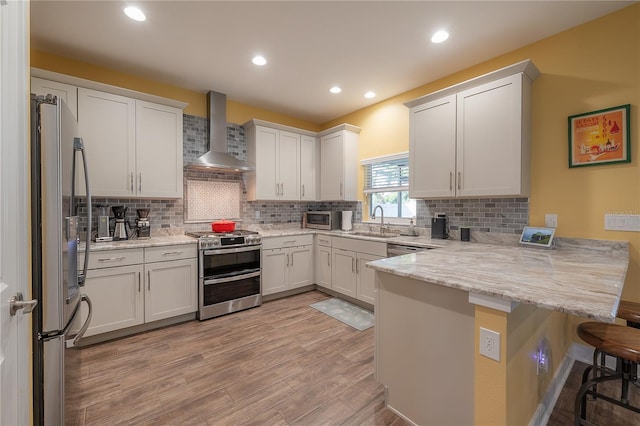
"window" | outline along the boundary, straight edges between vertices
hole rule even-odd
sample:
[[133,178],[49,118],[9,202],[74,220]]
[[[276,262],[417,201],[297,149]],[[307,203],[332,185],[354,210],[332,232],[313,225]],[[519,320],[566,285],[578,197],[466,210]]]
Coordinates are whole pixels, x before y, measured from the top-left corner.
[[362,164],[365,170],[364,185],[364,190],[368,206],[369,217],[373,217],[373,211],[378,204],[383,208],[385,220],[389,218],[413,218],[416,214],[416,200],[409,198],[408,188],[409,182],[409,175],[408,152],[394,155],[363,160]]

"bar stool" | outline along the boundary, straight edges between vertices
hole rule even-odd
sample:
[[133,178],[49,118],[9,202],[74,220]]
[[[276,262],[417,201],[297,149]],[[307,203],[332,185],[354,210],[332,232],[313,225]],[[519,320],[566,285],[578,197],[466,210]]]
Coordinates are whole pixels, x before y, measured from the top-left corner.
[[620,302],[617,314],[617,318],[623,319],[627,321],[627,326],[636,328],[640,328],[640,303],[628,301],[622,301]]
[[[597,322],[586,322],[578,325],[577,334],[581,339],[595,348],[593,356],[593,364],[586,368],[582,377],[582,385],[576,396],[575,405],[575,418],[574,422],[576,426],[591,424],[586,421],[586,410],[587,394],[638,413],[640,413],[640,407],[635,407],[629,403],[629,383],[635,381],[637,366],[640,361],[640,329],[613,324],[609,324]],[[621,395],[620,400],[612,398],[597,391],[597,384],[614,380],[621,380]],[[598,356],[602,352],[617,359],[615,371],[598,364]],[[588,380],[589,374],[593,370],[593,379]]]

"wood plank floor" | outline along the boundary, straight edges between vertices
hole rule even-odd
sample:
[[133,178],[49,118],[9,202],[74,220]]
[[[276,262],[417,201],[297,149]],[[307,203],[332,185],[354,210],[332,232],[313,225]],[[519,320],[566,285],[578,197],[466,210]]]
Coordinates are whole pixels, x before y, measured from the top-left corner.
[[[310,307],[313,303],[330,297],[320,292],[314,291],[295,296],[265,303],[261,307],[201,322],[194,321],[81,349],[77,354],[81,364],[73,397],[77,411],[68,416],[68,424],[83,425],[385,425],[403,426],[408,424],[384,407],[383,388],[373,380],[373,328],[360,332]],[[573,425],[573,404],[586,363],[576,362],[549,419],[548,426]],[[640,415],[599,400],[589,402],[588,419],[598,425],[640,425]],[[640,406],[640,389],[631,386],[632,402]],[[617,384],[600,385],[617,396]]]
[[81,363],[77,388],[73,390],[76,412],[68,416],[68,423],[80,425],[116,425],[120,424],[153,425],[318,425],[323,424],[372,425],[404,425],[408,424],[384,407],[383,388],[373,380],[373,328],[360,332],[310,307],[313,303],[330,297],[314,290],[308,293],[265,303],[261,307],[201,322],[194,321],[81,349],[77,355]]

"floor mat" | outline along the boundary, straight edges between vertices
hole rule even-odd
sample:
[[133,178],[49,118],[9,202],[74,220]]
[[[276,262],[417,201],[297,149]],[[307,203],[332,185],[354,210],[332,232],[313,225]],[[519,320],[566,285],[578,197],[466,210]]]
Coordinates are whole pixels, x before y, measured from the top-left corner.
[[312,304],[310,306],[346,324],[358,330],[363,331],[374,325],[374,316],[372,312],[338,298],[334,298]]

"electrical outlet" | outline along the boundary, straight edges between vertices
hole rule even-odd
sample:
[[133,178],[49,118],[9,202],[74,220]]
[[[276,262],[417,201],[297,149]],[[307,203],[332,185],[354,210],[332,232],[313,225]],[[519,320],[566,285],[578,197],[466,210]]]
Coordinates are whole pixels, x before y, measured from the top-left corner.
[[479,350],[480,354],[495,360],[496,361],[500,361],[500,333],[481,327],[480,328],[480,345]]
[[255,212],[255,219],[260,219],[260,212],[261,211],[257,210]]
[[557,214],[545,214],[545,227],[552,228],[557,228],[557,223],[558,217],[557,219]]

